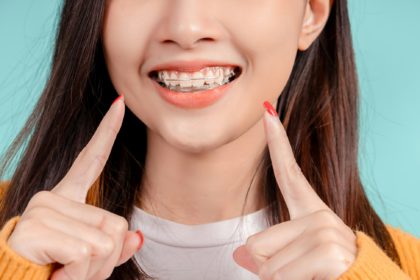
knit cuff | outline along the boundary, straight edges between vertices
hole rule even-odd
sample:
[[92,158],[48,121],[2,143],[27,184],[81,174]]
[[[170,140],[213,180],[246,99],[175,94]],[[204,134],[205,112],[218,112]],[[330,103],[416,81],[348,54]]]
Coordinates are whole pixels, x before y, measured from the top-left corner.
[[369,280],[377,279],[386,280],[399,279],[403,280],[405,279],[409,280],[410,278],[402,271],[400,267],[389,258],[386,254],[374,241],[371,237],[360,231],[356,231],[357,256],[354,262],[347,271],[340,276],[339,280],[354,280],[358,279]]
[[0,232],[0,280],[13,279],[22,279],[35,280],[48,279],[52,272],[52,265],[39,265],[31,262],[18,254],[14,251],[8,246],[7,241],[9,237],[13,231],[20,217],[19,216],[15,216],[8,221],[4,226]]

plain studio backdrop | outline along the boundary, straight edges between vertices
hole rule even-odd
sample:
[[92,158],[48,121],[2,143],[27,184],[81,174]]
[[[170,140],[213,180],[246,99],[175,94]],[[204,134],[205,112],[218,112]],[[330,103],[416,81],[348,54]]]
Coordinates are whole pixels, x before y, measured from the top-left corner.
[[[361,95],[360,128],[360,150],[359,157],[362,179],[369,197],[379,214],[385,222],[401,228],[420,237],[420,79],[420,22],[418,16],[420,9],[420,0],[402,0],[397,2],[389,0],[351,0],[349,4],[354,44],[360,82]],[[24,123],[44,87],[51,60],[53,40],[53,31],[58,19],[57,14],[61,1],[33,0],[8,1],[0,0],[0,154],[4,153],[7,147]]]

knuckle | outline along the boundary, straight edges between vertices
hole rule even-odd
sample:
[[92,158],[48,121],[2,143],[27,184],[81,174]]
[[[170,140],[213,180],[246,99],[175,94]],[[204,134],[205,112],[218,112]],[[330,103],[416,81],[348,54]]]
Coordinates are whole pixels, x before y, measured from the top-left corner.
[[273,165],[272,168],[273,168],[273,172],[276,177],[281,178],[278,176],[283,176],[283,175],[280,169],[277,165]]
[[40,222],[40,220],[34,217],[30,217],[22,221],[21,225],[27,227],[25,228],[32,231],[36,230],[39,230],[46,227]]
[[282,178],[282,181],[286,184],[290,186],[292,186],[299,183],[301,178],[303,174],[300,167],[297,162],[294,159],[293,161],[289,163],[285,163],[284,167],[274,167],[274,168],[273,172],[277,178]]
[[337,277],[347,270],[348,270],[349,266],[349,265],[342,261],[339,262],[335,264],[336,273]]
[[51,192],[44,190],[43,190],[34,194],[30,200],[28,204],[28,206],[32,207],[39,204],[45,204],[49,201],[51,200]]
[[330,243],[326,243],[320,246],[320,249],[321,253],[327,256],[332,259],[342,258],[343,257],[342,248],[340,245],[334,242],[328,242]]
[[[42,206],[35,206],[31,208],[26,210],[23,214],[21,218],[21,222],[24,222],[24,225],[29,224],[33,226],[38,225],[42,225],[42,220],[51,217],[51,213],[50,209],[47,208]],[[27,228],[30,229],[30,228],[31,227]]]
[[109,256],[113,252],[115,248],[115,244],[112,238],[111,238],[107,236],[102,240],[101,245],[102,243],[102,252],[103,256]]
[[48,208],[40,206],[36,206],[32,208],[26,213],[26,217],[29,218],[35,218],[40,217],[38,218],[49,217],[50,215],[50,211]]
[[298,177],[302,175],[302,172],[300,167],[296,161],[294,159],[293,161],[286,165],[287,174],[292,178]]
[[88,150],[90,149],[86,150],[84,157],[101,167],[101,168],[104,167],[108,159],[106,155],[95,151],[93,150]]
[[106,132],[110,134],[112,137],[116,137],[118,134],[118,130],[114,127],[110,125],[107,125],[106,130]]
[[85,180],[84,178],[87,173],[85,171],[81,176],[77,178],[73,178],[72,182],[71,183],[71,187],[77,189],[83,189],[86,183],[85,184]]
[[125,234],[128,230],[128,221],[124,218],[120,216],[117,215],[114,222],[114,229],[116,233],[120,235]]
[[109,220],[108,213],[107,211],[99,208],[97,213],[98,217],[97,217],[95,226],[98,228],[102,229],[105,228],[106,224],[108,224]]
[[334,243],[330,243],[324,245],[320,247],[320,252],[330,260],[329,262],[334,268],[338,273],[337,275],[341,274],[342,272],[346,271],[353,261],[346,258],[346,255],[345,250],[340,244]]
[[252,255],[258,255],[259,246],[258,245],[258,238],[256,235],[252,235],[248,237],[246,243],[245,242],[245,247],[249,254]]
[[34,218],[30,217],[24,217],[17,223],[13,233],[14,234],[19,233],[17,234],[22,235],[22,233],[25,235],[31,233],[29,234],[33,235],[40,231],[40,226],[41,226],[38,220]]
[[105,165],[107,161],[107,157],[105,155],[101,154],[97,154],[93,156],[94,161],[101,167],[105,166]]
[[333,225],[337,225],[338,223],[337,218],[334,213],[331,210],[327,209],[321,209],[316,212],[316,214],[320,223],[324,224]]
[[337,239],[337,232],[334,228],[328,227],[327,228],[323,228],[318,230],[316,233],[316,239],[321,243],[335,242]]
[[86,243],[80,243],[77,247],[75,252],[77,259],[85,259],[89,258],[92,252],[92,249],[90,245]]

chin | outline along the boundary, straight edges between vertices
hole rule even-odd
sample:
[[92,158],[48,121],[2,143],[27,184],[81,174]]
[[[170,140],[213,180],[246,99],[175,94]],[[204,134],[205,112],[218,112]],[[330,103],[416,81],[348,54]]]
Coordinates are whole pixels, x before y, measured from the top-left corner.
[[201,154],[212,151],[230,142],[232,138],[228,133],[219,130],[209,130],[205,131],[201,130],[190,130],[186,131],[182,130],[173,130],[168,134],[164,138],[167,143],[174,147],[187,153],[196,154]]

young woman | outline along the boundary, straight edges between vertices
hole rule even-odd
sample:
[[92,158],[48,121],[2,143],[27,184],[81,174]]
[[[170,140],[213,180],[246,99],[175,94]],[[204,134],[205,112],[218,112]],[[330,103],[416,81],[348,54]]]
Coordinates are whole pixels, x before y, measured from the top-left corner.
[[246,1],[222,0],[202,1],[184,0],[139,1],[119,0],[64,1],[49,80],[33,113],[13,144],[2,166],[2,175],[17,155],[21,155],[13,176],[2,188],[0,247],[0,279],[236,279],[420,279],[420,241],[415,237],[383,223],[369,203],[359,177],[357,162],[358,122],[358,89],[346,0],[282,0]]

